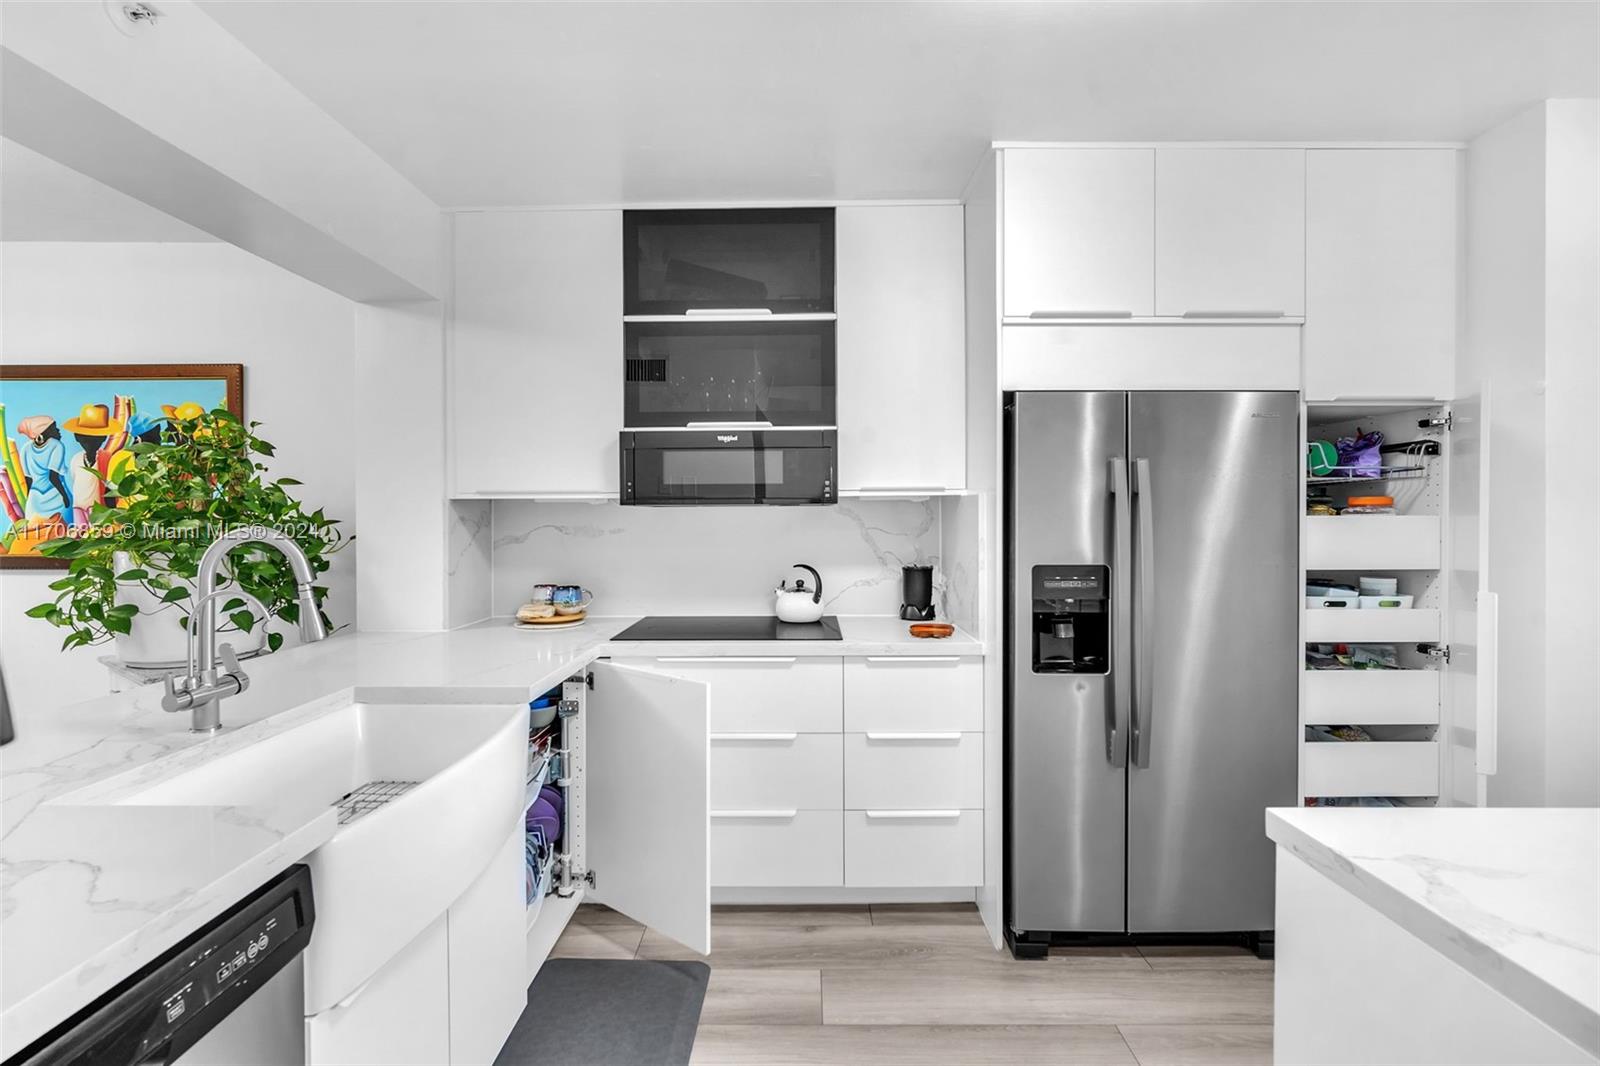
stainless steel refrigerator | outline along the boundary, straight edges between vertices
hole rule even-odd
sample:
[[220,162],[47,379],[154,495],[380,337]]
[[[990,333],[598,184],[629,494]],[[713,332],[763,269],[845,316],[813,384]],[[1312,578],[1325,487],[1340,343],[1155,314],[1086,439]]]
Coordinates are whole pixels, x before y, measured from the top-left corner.
[[1264,834],[1264,807],[1295,803],[1297,736],[1299,435],[1296,394],[1272,392],[1027,392],[1010,395],[1007,404],[1007,910],[1014,952],[1037,955],[1053,933],[1250,933],[1273,929],[1273,851]]

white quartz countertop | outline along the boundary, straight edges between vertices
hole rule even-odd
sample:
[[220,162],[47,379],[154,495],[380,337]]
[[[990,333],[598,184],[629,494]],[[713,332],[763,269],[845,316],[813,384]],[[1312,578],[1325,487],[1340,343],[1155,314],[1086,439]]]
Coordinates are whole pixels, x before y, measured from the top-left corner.
[[581,627],[551,632],[518,629],[506,618],[438,633],[352,633],[245,663],[251,687],[222,703],[223,733],[209,739],[188,734],[188,716],[160,710],[161,687],[153,685],[61,708],[13,707],[18,738],[0,750],[0,1058],[8,1057],[214,918],[244,896],[327,841],[336,827],[332,809],[311,814],[291,803],[278,810],[93,804],[80,799],[86,787],[179,754],[192,763],[201,744],[230,748],[262,739],[351,700],[523,700],[547,690],[600,656],[635,657],[743,655],[844,656],[982,654],[982,645],[965,633],[933,640],[911,638],[899,619],[843,616],[841,641],[611,643],[636,617],[591,617]]
[[1419,808],[1369,809],[1353,808],[1293,809],[1268,809],[1266,834],[1281,846],[1467,970],[1592,1055],[1600,1056],[1600,809]]

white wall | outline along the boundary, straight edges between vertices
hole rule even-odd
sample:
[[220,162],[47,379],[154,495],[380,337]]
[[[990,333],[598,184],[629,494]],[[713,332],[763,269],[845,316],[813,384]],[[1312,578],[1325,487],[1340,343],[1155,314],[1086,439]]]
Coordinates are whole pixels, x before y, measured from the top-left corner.
[[773,608],[772,592],[778,581],[806,575],[789,567],[801,561],[821,572],[826,610],[834,614],[897,614],[902,599],[901,566],[911,564],[936,564],[936,604],[943,600],[943,575],[940,567],[940,502],[934,501],[847,500],[827,507],[624,507],[614,503],[597,504],[496,501],[493,506],[493,613],[507,616],[526,600],[532,585],[543,582],[579,583],[595,592],[597,614],[769,614]]
[[365,519],[360,547],[359,629],[387,631],[433,631],[446,624],[446,522],[443,304],[436,301],[409,301],[355,305],[355,360],[359,405],[372,419],[372,431],[356,434],[354,458],[358,468],[357,504]]
[[1596,694],[1596,528],[1597,483],[1590,429],[1600,397],[1596,393],[1597,330],[1594,302],[1597,280],[1595,101],[1550,101],[1517,115],[1471,142],[1467,155],[1466,338],[1458,368],[1457,395],[1489,394],[1488,586],[1500,597],[1498,773],[1488,780],[1488,801],[1496,806],[1600,805],[1600,715]]
[[[261,433],[278,447],[272,470],[301,479],[300,499],[341,520],[346,534],[355,532],[356,472],[354,450],[359,433],[380,433],[394,440],[397,456],[403,456],[409,427],[389,425],[383,411],[366,406],[356,391],[353,354],[355,304],[227,244],[8,243],[0,246],[0,356],[7,362],[243,362],[245,415],[263,423]],[[24,709],[37,703],[60,704],[105,693],[108,677],[94,659],[111,652],[106,646],[59,654],[62,632],[23,615],[27,608],[45,599],[52,571],[0,571],[0,655],[13,703]],[[355,620],[355,548],[338,553],[326,581],[331,590],[327,609],[337,625]]]
[[1545,332],[1546,528],[1544,585],[1548,602],[1546,660],[1546,804],[1553,806],[1600,805],[1600,630],[1600,468],[1593,459],[1594,426],[1600,399],[1600,179],[1600,100],[1555,100],[1546,104]]

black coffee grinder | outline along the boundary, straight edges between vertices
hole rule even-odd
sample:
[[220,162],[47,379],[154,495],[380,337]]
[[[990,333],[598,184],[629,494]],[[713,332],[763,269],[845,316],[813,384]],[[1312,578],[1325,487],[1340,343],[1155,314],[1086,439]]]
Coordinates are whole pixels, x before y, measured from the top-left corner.
[[933,585],[932,566],[906,566],[902,567],[903,583],[903,602],[900,612],[900,619],[910,621],[932,621],[935,617],[935,609],[933,605]]

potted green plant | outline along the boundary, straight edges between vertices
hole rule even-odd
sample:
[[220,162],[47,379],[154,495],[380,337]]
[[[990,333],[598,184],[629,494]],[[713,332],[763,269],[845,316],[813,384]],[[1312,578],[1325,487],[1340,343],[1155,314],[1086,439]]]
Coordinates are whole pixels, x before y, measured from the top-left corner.
[[[106,485],[107,505],[96,505],[86,532],[54,540],[40,549],[42,555],[69,561],[68,573],[48,586],[56,597],[26,612],[66,631],[62,649],[117,641],[120,658],[131,665],[170,665],[185,658],[186,634],[200,558],[220,533],[244,525],[265,525],[289,534],[305,551],[317,574],[329,569],[329,557],[350,541],[320,509],[308,512],[287,490],[301,483],[293,478],[271,478],[261,458],[274,455],[273,446],[254,432],[261,423],[245,423],[223,408],[189,418],[170,418],[162,429],[160,443],[133,444],[132,457]],[[230,629],[256,635],[259,647],[276,651],[284,636],[269,628],[269,618],[297,625],[299,613],[294,577],[275,551],[256,545],[243,545],[228,557],[224,585],[239,592],[220,601]],[[328,589],[316,585],[315,598],[320,612]]]

